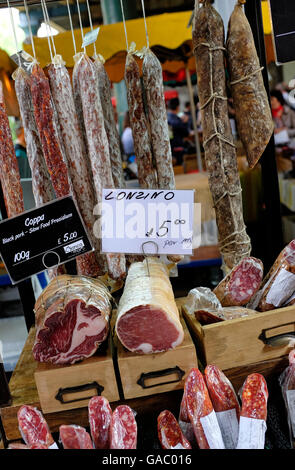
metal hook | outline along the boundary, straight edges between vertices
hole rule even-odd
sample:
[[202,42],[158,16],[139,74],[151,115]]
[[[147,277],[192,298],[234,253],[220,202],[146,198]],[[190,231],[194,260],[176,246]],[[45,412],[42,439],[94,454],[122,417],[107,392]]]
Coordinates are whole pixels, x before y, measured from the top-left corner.
[[145,241],[141,246],[142,252],[145,257],[147,267],[148,275],[150,278],[150,273],[148,261],[148,257],[144,250],[144,245],[150,244],[151,243],[155,245],[156,247],[156,253],[155,253],[157,256],[159,249],[159,247],[157,243],[153,241]]

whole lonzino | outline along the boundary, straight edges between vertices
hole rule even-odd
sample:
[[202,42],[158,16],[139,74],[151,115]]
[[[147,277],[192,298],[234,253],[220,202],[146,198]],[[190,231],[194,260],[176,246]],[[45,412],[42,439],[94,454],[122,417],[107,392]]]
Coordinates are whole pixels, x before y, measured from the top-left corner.
[[226,271],[230,270],[244,257],[250,255],[251,245],[246,229],[243,217],[242,193],[237,163],[236,151],[233,140],[228,112],[224,58],[224,25],[221,17],[208,0],[204,1],[203,7],[195,9],[195,17],[193,29],[193,42],[197,67],[198,85],[203,131],[203,144],[205,151],[206,166],[209,178],[209,184],[215,208],[219,240],[219,247],[222,254]]

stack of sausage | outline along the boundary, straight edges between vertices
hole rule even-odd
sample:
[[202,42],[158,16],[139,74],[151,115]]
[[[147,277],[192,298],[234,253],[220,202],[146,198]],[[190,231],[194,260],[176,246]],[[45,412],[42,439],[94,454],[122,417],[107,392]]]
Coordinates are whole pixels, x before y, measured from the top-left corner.
[[[81,426],[75,425],[61,425],[59,429],[59,439],[63,449],[136,449],[137,445],[137,425],[133,411],[128,405],[118,405],[113,412],[106,397],[96,396],[89,401],[88,407],[88,411],[90,434],[86,429]],[[59,449],[60,447],[55,443],[50,431],[47,423],[42,414],[38,409],[28,405],[23,405],[18,412],[18,422],[21,435],[25,443],[10,444],[9,449]]]
[[246,378],[242,390],[242,407],[240,408],[239,400],[231,383],[221,370],[213,365],[208,365],[203,374],[197,369],[192,369],[188,375],[185,384],[183,397],[180,408],[180,413],[178,422],[170,411],[166,410],[161,413],[158,418],[158,436],[163,449],[185,449],[196,447],[203,449],[263,449],[264,445],[266,426],[268,391],[264,377],[258,373],[251,374]]

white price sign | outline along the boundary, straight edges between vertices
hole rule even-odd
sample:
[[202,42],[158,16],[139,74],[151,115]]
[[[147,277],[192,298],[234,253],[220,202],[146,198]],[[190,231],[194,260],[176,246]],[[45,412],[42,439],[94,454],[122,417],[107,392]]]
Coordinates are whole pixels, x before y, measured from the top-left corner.
[[102,204],[100,208],[101,224],[102,252],[106,253],[153,254],[177,254],[188,255],[192,254],[192,250],[200,245],[201,237],[201,209],[200,204],[194,204],[194,190],[145,190],[113,189],[103,189]]

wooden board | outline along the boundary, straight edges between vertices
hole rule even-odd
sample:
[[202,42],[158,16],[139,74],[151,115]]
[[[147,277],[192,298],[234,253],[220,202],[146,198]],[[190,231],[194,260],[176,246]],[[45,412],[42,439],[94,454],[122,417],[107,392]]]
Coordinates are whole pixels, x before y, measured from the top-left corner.
[[194,315],[190,315],[183,305],[182,310],[190,330],[197,344],[197,349],[202,361],[207,364],[215,364],[223,370],[244,366],[274,359],[282,358],[288,354],[293,347],[291,342],[286,341],[284,345],[277,345],[271,344],[275,336],[295,332],[295,307],[293,306],[255,314],[246,317],[224,321],[208,325],[202,325],[195,319]]
[[[183,318],[180,319],[184,330],[184,338],[183,343],[174,349],[162,353],[152,354],[141,354],[130,352],[121,344],[116,335],[114,335],[114,345],[122,389],[122,397],[129,399],[137,397],[141,397],[176,390],[183,389],[186,377],[191,368],[198,367],[198,361],[195,347],[187,327]],[[112,316],[112,331],[115,323],[115,311]]]
[[38,363],[36,370],[34,375],[40,401],[42,412],[49,413],[79,408],[87,406],[90,398],[98,394],[105,396],[111,402],[120,400],[113,363],[112,352],[111,335],[109,335],[108,344],[106,348],[98,349],[95,355],[78,363],[70,365],[58,365],[43,363]]

